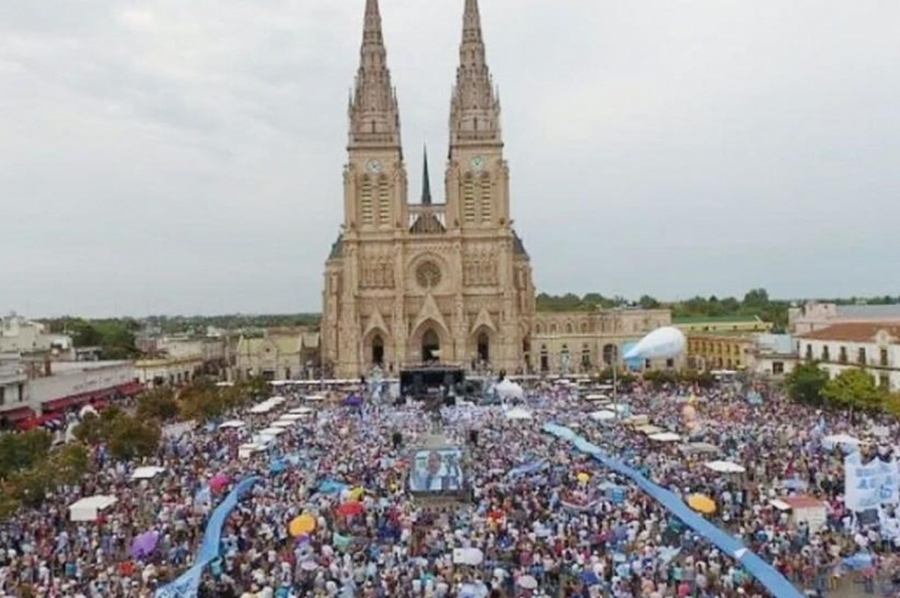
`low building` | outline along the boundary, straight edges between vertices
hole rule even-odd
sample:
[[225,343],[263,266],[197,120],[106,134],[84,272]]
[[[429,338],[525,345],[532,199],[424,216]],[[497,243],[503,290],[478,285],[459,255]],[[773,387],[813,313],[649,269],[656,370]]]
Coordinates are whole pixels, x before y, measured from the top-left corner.
[[135,376],[139,382],[149,388],[165,385],[176,385],[188,384],[203,370],[204,364],[202,356],[198,355],[179,357],[162,357],[138,360],[134,364]]
[[47,368],[44,375],[28,380],[28,395],[32,409],[46,415],[89,404],[106,403],[139,393],[143,389],[136,379],[135,370],[131,361],[95,361],[93,362],[47,362]]
[[235,368],[238,378],[247,378],[255,376],[262,376],[268,379],[300,379],[312,377],[318,361],[319,341],[319,333],[301,327],[300,329],[273,329],[263,332],[261,336],[241,336],[237,343],[235,354]]
[[[533,334],[525,351],[528,372],[559,374],[590,373],[598,371],[613,364],[622,364],[622,358],[629,346],[656,328],[671,325],[671,312],[667,309],[618,308],[614,309],[601,309],[591,312],[537,312],[534,317]],[[681,365],[674,360],[664,360],[660,363],[645,364],[645,367],[677,367]],[[471,364],[476,370],[478,364]]]
[[900,325],[900,304],[870,305],[861,304],[847,305],[839,305],[835,303],[808,302],[800,306],[790,307],[788,313],[789,329],[796,334],[804,334],[829,327],[836,324],[853,323],[875,323]]
[[774,334],[766,333],[756,335],[753,356],[755,363],[753,370],[756,375],[777,377],[790,374],[793,370],[797,362],[797,357],[793,336],[786,334]]
[[27,368],[21,359],[18,353],[1,353],[0,358],[0,419],[8,424],[14,424],[19,421],[34,415],[27,394]]
[[735,335],[749,335],[770,332],[773,327],[772,323],[766,322],[756,316],[738,316],[702,317],[678,317],[673,319],[672,325],[680,329],[687,337],[692,334]]
[[0,319],[0,353],[16,353],[24,355],[35,355],[48,356],[52,359],[69,360],[75,360],[73,341],[70,335],[63,334],[57,334],[49,332],[45,324],[29,320],[14,313]]
[[820,361],[822,366],[833,377],[850,368],[864,368],[873,375],[881,387],[893,391],[900,391],[900,323],[888,322],[845,322],[817,329],[795,337],[795,345],[798,356],[802,359]]
[[702,370],[745,370],[754,366],[754,350],[757,344],[752,336],[737,334],[689,333],[687,337],[687,360],[689,367]]

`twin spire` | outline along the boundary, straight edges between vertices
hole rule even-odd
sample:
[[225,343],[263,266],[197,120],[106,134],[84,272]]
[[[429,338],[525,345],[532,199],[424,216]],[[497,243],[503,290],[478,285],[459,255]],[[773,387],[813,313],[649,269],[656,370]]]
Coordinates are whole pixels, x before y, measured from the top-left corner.
[[[398,102],[387,65],[378,0],[366,0],[363,38],[360,53],[360,66],[357,73],[354,93],[350,103],[350,147],[400,147],[400,126]],[[459,48],[460,58],[451,104],[450,125],[450,146],[470,144],[502,144],[500,132],[500,106],[487,65],[477,0],[465,0],[462,41]]]

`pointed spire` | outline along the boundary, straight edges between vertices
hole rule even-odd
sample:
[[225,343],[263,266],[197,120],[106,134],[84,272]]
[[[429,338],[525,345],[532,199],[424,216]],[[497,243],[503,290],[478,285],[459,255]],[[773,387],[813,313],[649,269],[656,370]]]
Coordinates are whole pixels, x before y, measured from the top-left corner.
[[391,83],[390,72],[387,66],[386,49],[384,43],[378,0],[366,0],[363,35],[360,53],[360,65],[356,76],[355,87],[349,111],[350,123],[350,146],[400,146],[399,111],[395,91]]
[[428,165],[427,145],[424,148],[423,175],[421,201],[421,204],[426,205],[432,205],[432,199],[430,185],[430,179]]
[[462,41],[460,45],[460,60],[457,72],[457,78],[451,103],[450,127],[451,131],[451,145],[468,142],[481,143],[501,143],[500,112],[499,104],[487,63],[478,4],[478,0],[465,0]]

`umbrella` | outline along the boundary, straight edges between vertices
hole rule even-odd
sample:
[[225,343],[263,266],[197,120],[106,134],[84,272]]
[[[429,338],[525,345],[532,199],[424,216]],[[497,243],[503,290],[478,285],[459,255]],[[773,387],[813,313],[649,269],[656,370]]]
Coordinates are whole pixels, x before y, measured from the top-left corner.
[[576,475],[577,480],[581,483],[587,483],[590,479],[590,475],[585,472],[581,472]]
[[221,472],[216,474],[210,479],[209,484],[210,488],[214,491],[220,491],[227,486],[230,480],[229,476],[226,474]]
[[349,501],[338,506],[335,511],[340,516],[353,516],[361,514],[364,510],[362,503],[355,501]]
[[149,531],[135,537],[131,546],[131,554],[134,558],[139,559],[146,557],[153,553],[157,546],[159,538],[159,533],[156,531]]
[[536,578],[530,575],[524,575],[518,579],[518,585],[522,588],[528,590],[532,590],[536,588],[538,584]]
[[290,535],[295,538],[311,532],[316,529],[316,519],[311,515],[307,513],[304,513],[292,520],[288,526]]
[[601,581],[598,576],[594,572],[590,570],[586,570],[581,573],[581,580],[585,583],[589,585],[600,585]]
[[716,505],[714,501],[706,495],[700,494],[693,494],[688,497],[687,503],[689,507],[702,514],[713,514],[716,510]]

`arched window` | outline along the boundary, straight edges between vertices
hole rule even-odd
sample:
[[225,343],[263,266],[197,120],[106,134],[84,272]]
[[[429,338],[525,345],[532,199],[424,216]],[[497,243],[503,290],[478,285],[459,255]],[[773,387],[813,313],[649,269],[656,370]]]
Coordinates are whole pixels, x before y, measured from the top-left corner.
[[391,212],[389,186],[388,177],[384,174],[380,174],[378,181],[378,217],[380,226],[391,226]]
[[566,324],[566,333],[568,334],[572,334],[573,332],[573,327],[571,322],[570,322]]
[[492,202],[493,198],[491,190],[491,181],[489,173],[482,173],[478,187],[479,187],[479,198],[481,222],[484,224],[489,224],[492,219]]
[[369,225],[373,224],[374,220],[373,193],[373,187],[371,179],[368,175],[363,175],[360,184],[359,208],[360,210],[360,220],[363,225]]
[[535,327],[535,334],[539,335],[543,333],[543,328],[541,324],[536,324]]
[[490,363],[490,358],[489,337],[487,333],[482,331],[477,338],[477,350],[478,358],[482,363]]
[[382,365],[384,361],[384,341],[380,334],[376,334],[372,341],[371,350],[371,362],[375,365]]
[[463,186],[463,218],[465,222],[471,223],[475,223],[475,199],[474,180],[471,173],[467,173],[464,177]]
[[542,344],[540,352],[540,371],[545,372],[549,370],[549,353],[546,344]]
[[588,331],[588,326],[587,322],[582,322],[580,325],[580,330],[582,334],[587,333]]
[[585,342],[582,347],[581,358],[581,364],[582,370],[586,370],[590,369],[591,365],[591,353],[589,345]]
[[550,326],[550,334],[557,334],[558,330],[557,325],[554,323],[553,322]]

